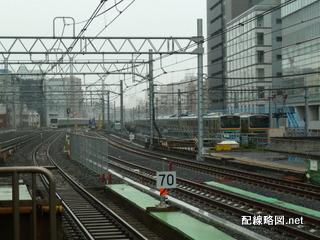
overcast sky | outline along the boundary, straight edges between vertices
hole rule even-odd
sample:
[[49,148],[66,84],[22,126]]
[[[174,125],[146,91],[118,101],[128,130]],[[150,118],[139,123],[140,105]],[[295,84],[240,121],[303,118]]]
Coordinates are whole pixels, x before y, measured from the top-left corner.
[[[119,4],[117,9],[112,10],[101,16],[92,23],[88,32],[94,34],[98,32],[107,24],[119,13],[117,10],[122,11],[122,14],[105,30],[104,34],[115,36],[161,36],[185,36],[196,35],[196,19],[201,18],[205,21],[206,13],[206,0],[125,0]],[[45,36],[52,35],[53,21],[54,17],[72,17],[78,22],[88,19],[93,13],[99,4],[101,0],[56,0],[52,1],[44,0],[1,0],[0,17],[1,35],[6,36],[12,35],[19,36],[29,36],[27,35]],[[100,11],[106,10],[117,2],[121,2],[121,0],[108,0]],[[76,30],[79,31],[83,24],[79,24]],[[124,9],[132,2],[132,3],[125,11]]]
[[[99,32],[101,37],[106,36],[129,36],[136,37],[140,36],[175,37],[185,37],[196,36],[197,32],[197,19],[203,19],[203,30],[205,38],[206,36],[206,0],[115,0],[110,0],[105,3],[100,12],[106,11],[116,3],[121,3],[111,10],[100,16],[93,21],[85,33],[85,36],[96,36]],[[92,15],[100,3],[100,0],[56,0],[52,1],[44,0],[2,0],[0,11],[0,27],[2,36],[53,36],[53,20],[57,17],[72,17],[77,24],[75,30],[76,36],[84,25],[86,20]],[[181,71],[160,77],[157,81],[165,84],[183,79],[186,74],[196,74],[195,70],[189,71]],[[55,36],[70,36],[72,31],[72,27],[68,25],[64,27],[60,18],[55,25]],[[192,60],[166,69],[166,71],[171,71],[185,69],[196,66],[196,60]],[[163,61],[163,65],[169,65],[173,62],[178,62],[187,56],[175,56],[168,60]],[[141,91],[147,86],[143,85],[136,88],[133,92],[127,93],[127,97],[135,97],[137,92]],[[66,19],[67,24],[72,22]],[[203,61],[206,62],[206,54]],[[117,78],[112,81],[118,81]]]

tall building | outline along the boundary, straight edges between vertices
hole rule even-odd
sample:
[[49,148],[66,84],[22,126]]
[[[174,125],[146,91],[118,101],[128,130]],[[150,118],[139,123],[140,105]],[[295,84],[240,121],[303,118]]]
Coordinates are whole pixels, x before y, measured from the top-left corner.
[[233,19],[253,6],[262,1],[263,0],[207,0],[207,19],[208,47],[208,59],[207,57],[208,65],[208,77],[206,83],[206,87],[209,89],[208,94],[208,108],[214,110],[225,109],[226,107],[225,93],[226,89],[225,80],[226,73],[225,60],[226,53],[224,48],[226,28],[226,24]]
[[[46,113],[45,96],[44,91],[45,77],[42,75],[40,70],[28,70],[25,66],[21,65],[18,70],[19,87],[20,93],[19,101],[20,115],[22,115],[23,109],[24,104],[26,108],[36,112],[40,115],[40,126],[47,126],[46,121]],[[22,127],[22,118],[20,118],[20,124]]]
[[[33,110],[39,114],[40,116],[40,125],[43,126],[47,126],[46,122],[46,118],[45,116],[46,114],[45,97],[43,90],[43,86],[44,80],[36,80],[28,78],[26,79],[20,79],[19,88],[20,86],[20,99],[19,97],[20,105],[20,111],[24,110],[23,109],[23,105],[25,105],[28,109]],[[22,118],[21,121],[21,126],[22,124]]]
[[70,108],[70,113],[69,117],[74,118],[85,117],[83,113],[84,113],[84,108],[85,104],[83,96],[83,92],[81,83],[81,79],[74,77],[67,77],[63,78],[55,78],[49,79],[46,83],[46,97],[47,111],[48,117],[47,115],[48,120],[47,124],[49,124],[51,118],[66,118],[68,117],[67,113],[67,109]]
[[[320,59],[319,55],[320,47],[320,21],[319,17],[320,7],[320,2],[316,0],[305,0],[303,1],[294,1],[282,8],[283,45],[282,48],[283,82],[283,88],[286,89],[287,99],[287,104],[295,106],[301,119],[308,120],[310,130],[315,129],[319,131],[320,127],[320,80],[319,76],[320,68]],[[310,113],[306,116],[307,105]]]
[[[197,78],[191,75],[187,75],[184,79],[179,82],[181,83],[176,83],[164,85],[159,86],[158,90],[155,91],[155,106],[157,115],[166,115],[182,113],[187,113],[196,112],[198,108],[197,107],[197,87],[196,82]],[[180,91],[180,96],[178,95]]]
[[226,44],[226,76],[226,98],[228,109],[241,109],[242,112],[260,112],[265,112],[265,107],[270,104],[268,99],[269,95],[265,90],[271,88],[274,80],[275,84],[279,84],[277,76],[281,76],[281,45],[282,41],[281,28],[281,11],[277,8],[280,4],[280,0],[266,0],[256,5],[227,23]]
[[6,68],[4,69],[0,69],[0,104],[4,104],[3,105],[6,109],[1,113],[6,114],[6,118],[5,120],[7,129],[11,127],[14,128],[19,127],[20,117],[20,107],[19,100],[20,96],[19,89],[19,85],[18,78],[11,74],[13,73]]

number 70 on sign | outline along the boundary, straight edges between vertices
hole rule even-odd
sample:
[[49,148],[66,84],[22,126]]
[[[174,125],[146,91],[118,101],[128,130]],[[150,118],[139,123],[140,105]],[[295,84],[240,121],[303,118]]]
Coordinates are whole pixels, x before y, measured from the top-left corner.
[[176,172],[174,171],[168,171],[166,172],[157,172],[156,179],[156,184],[157,189],[164,188],[176,188]]

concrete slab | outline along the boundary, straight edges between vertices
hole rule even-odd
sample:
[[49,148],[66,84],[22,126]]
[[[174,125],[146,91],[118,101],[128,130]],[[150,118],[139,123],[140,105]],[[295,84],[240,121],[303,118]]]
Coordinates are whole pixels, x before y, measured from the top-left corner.
[[[0,201],[11,201],[12,199],[12,186],[10,185],[3,185],[1,186],[0,187]],[[26,185],[19,185],[19,199],[22,200],[32,200],[31,196],[28,190]]]
[[[151,212],[151,214],[156,217],[161,221],[165,222],[175,228],[182,232],[186,235],[193,239],[209,240],[216,239],[235,239],[215,228],[179,211],[180,212]],[[159,203],[160,201],[130,186],[122,184],[116,184],[106,186],[142,208],[143,209],[147,209],[147,207],[152,207]]]

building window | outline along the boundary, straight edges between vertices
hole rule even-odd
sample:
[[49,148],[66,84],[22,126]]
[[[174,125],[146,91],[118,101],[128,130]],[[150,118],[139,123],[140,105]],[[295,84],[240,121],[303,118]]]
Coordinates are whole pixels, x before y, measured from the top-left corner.
[[257,33],[257,45],[263,45],[264,43],[264,33]]
[[277,54],[279,55],[276,55],[277,60],[281,60],[282,59],[282,55],[281,54]]
[[257,71],[258,82],[259,81],[264,81],[265,73],[265,71],[262,67],[261,69],[259,68],[255,70]]
[[263,16],[257,16],[257,27],[263,27],[264,23],[264,21]]
[[276,19],[276,24],[281,24],[282,23],[282,19]]
[[258,99],[262,99],[265,98],[264,87],[259,87],[257,88],[258,92]]
[[276,41],[279,42],[283,41],[282,40],[282,37],[276,37]]
[[264,63],[264,51],[257,51],[257,63]]

